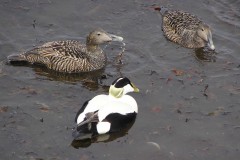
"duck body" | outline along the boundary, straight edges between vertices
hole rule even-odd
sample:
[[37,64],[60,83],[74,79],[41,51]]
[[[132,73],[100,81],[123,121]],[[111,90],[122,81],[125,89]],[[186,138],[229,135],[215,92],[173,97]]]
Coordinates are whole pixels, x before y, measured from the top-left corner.
[[[78,112],[75,118],[75,121],[77,124],[76,130],[72,133],[74,138],[81,138],[88,134],[91,138],[94,134],[95,135],[118,132],[123,130],[128,126],[133,124],[136,118],[138,112],[138,108],[137,103],[134,98],[129,95],[125,95],[128,91],[119,97],[117,97],[109,93],[109,95],[98,95],[90,100],[86,101]],[[113,84],[110,88],[110,92],[116,89]],[[130,84],[131,91],[137,91],[137,89],[133,89]]]
[[79,41],[71,40],[60,41],[56,41],[48,42],[44,44],[21,54],[13,55],[8,56],[8,62],[26,61],[32,64],[42,64],[48,68],[59,72],[72,73],[87,72],[101,69],[105,66],[107,61],[107,57],[99,45],[113,40],[113,38],[117,39],[121,42],[122,38],[114,35],[111,35],[100,29],[99,29],[90,33],[87,38],[85,45]]
[[172,11],[168,10],[164,10],[166,11],[162,13],[163,18],[162,19],[162,27],[164,34],[166,38],[187,48],[201,48],[205,46],[206,46],[206,43],[210,49],[213,50],[215,49],[215,46],[213,45],[212,36],[211,30],[209,26],[199,19],[198,17],[187,12],[176,10]]

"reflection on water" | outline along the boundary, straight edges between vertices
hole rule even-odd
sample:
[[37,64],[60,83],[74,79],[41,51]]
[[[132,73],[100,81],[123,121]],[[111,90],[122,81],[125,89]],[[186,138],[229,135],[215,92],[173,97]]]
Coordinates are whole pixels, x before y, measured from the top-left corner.
[[[77,73],[65,73],[59,72],[49,69],[45,66],[41,64],[35,63],[33,65],[27,62],[21,61],[17,61],[19,62],[11,62],[7,63],[16,66],[19,66],[32,67],[36,74],[42,77],[46,77],[48,80],[55,81],[59,81],[67,83],[76,83],[81,82],[83,86],[92,91],[95,91],[101,88],[105,91],[108,91],[108,87],[104,85],[102,85],[102,80],[107,78],[107,76],[112,76],[109,74],[104,74],[105,70],[104,68],[96,71]],[[118,42],[111,42],[111,43],[104,45],[103,49],[106,53],[108,57],[108,53],[112,53],[112,55],[117,55],[111,57],[112,65],[117,71],[117,72],[121,74],[118,76],[122,76],[121,71],[120,72],[122,65],[123,65],[122,60],[124,57],[125,48],[125,44],[124,42],[120,42],[120,46]]]
[[124,136],[128,133],[126,132],[118,132],[116,133],[106,134],[95,136],[90,139],[91,138],[80,140],[73,140],[71,144],[72,146],[72,147],[76,148],[76,149],[89,147],[92,143],[97,143],[102,142],[106,143],[109,142],[114,141],[114,140]]
[[110,54],[113,56],[109,58],[109,62],[110,62],[112,68],[116,69],[118,76],[120,76],[122,75],[121,70],[124,69],[125,73],[135,73],[140,70],[142,70],[146,67],[147,59],[148,61],[148,56],[144,51],[134,45],[135,44],[128,43],[125,45],[127,46],[125,51],[125,48],[123,53],[122,50],[119,50],[118,54]]
[[108,90],[108,87],[103,85],[102,87],[102,80],[107,78],[107,75],[104,75],[104,69],[99,70],[90,72],[88,73],[70,73],[72,74],[66,73],[62,73],[51,70],[45,67],[34,67],[34,70],[37,75],[43,76],[48,78],[49,80],[58,81],[64,82],[73,83],[81,82],[83,86],[90,90],[94,91],[99,89],[99,87],[101,87],[107,90]]
[[195,49],[195,56],[198,60],[206,62],[216,62],[216,53],[215,51],[211,51],[204,48],[198,48],[200,49]]
[[126,127],[124,128],[119,132],[110,133],[101,135],[97,135],[93,136],[90,138],[83,139],[77,140],[73,140],[71,144],[72,146],[73,147],[77,149],[80,148],[84,148],[89,147],[92,143],[96,143],[103,142],[105,143],[113,141],[117,139],[126,135],[127,135],[128,132],[133,125],[135,121],[132,122],[126,125]]
[[24,66],[33,68],[36,74],[40,76],[40,80],[43,76],[44,77],[48,80],[55,81],[59,81],[67,83],[76,83],[81,82],[83,86],[92,91],[98,90],[100,88],[107,92],[108,90],[108,86],[103,85],[102,80],[106,79],[107,77],[112,75],[105,75],[104,73],[104,69],[99,70],[90,72],[88,73],[63,73],[54,71],[49,69],[44,66],[40,65],[30,65],[29,63],[25,62],[11,62],[11,65],[18,66]]

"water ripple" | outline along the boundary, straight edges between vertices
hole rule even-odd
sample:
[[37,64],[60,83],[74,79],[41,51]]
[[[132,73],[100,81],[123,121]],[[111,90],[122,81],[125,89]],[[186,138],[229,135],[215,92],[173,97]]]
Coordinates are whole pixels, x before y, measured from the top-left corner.
[[239,22],[240,16],[240,1],[238,0],[234,0],[228,1],[230,0],[214,0],[215,5],[212,8],[216,17],[220,19],[219,20],[226,22],[226,23],[231,24],[235,26],[240,27],[240,20]]

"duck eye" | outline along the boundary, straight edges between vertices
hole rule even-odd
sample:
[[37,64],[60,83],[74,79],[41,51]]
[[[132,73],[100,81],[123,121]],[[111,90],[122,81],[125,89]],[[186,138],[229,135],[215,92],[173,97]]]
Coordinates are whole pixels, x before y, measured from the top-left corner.
[[96,34],[99,36],[102,34],[98,33]]
[[201,30],[204,31],[203,27]]

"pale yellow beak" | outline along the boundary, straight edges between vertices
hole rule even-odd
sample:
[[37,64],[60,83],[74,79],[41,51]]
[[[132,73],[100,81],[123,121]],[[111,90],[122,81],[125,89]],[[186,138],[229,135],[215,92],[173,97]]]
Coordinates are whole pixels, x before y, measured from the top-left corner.
[[139,90],[132,82],[131,84],[134,90],[134,92],[139,92]]
[[117,36],[118,35],[108,34],[108,37],[109,35],[112,40],[113,41],[122,42],[123,41],[123,37]]

